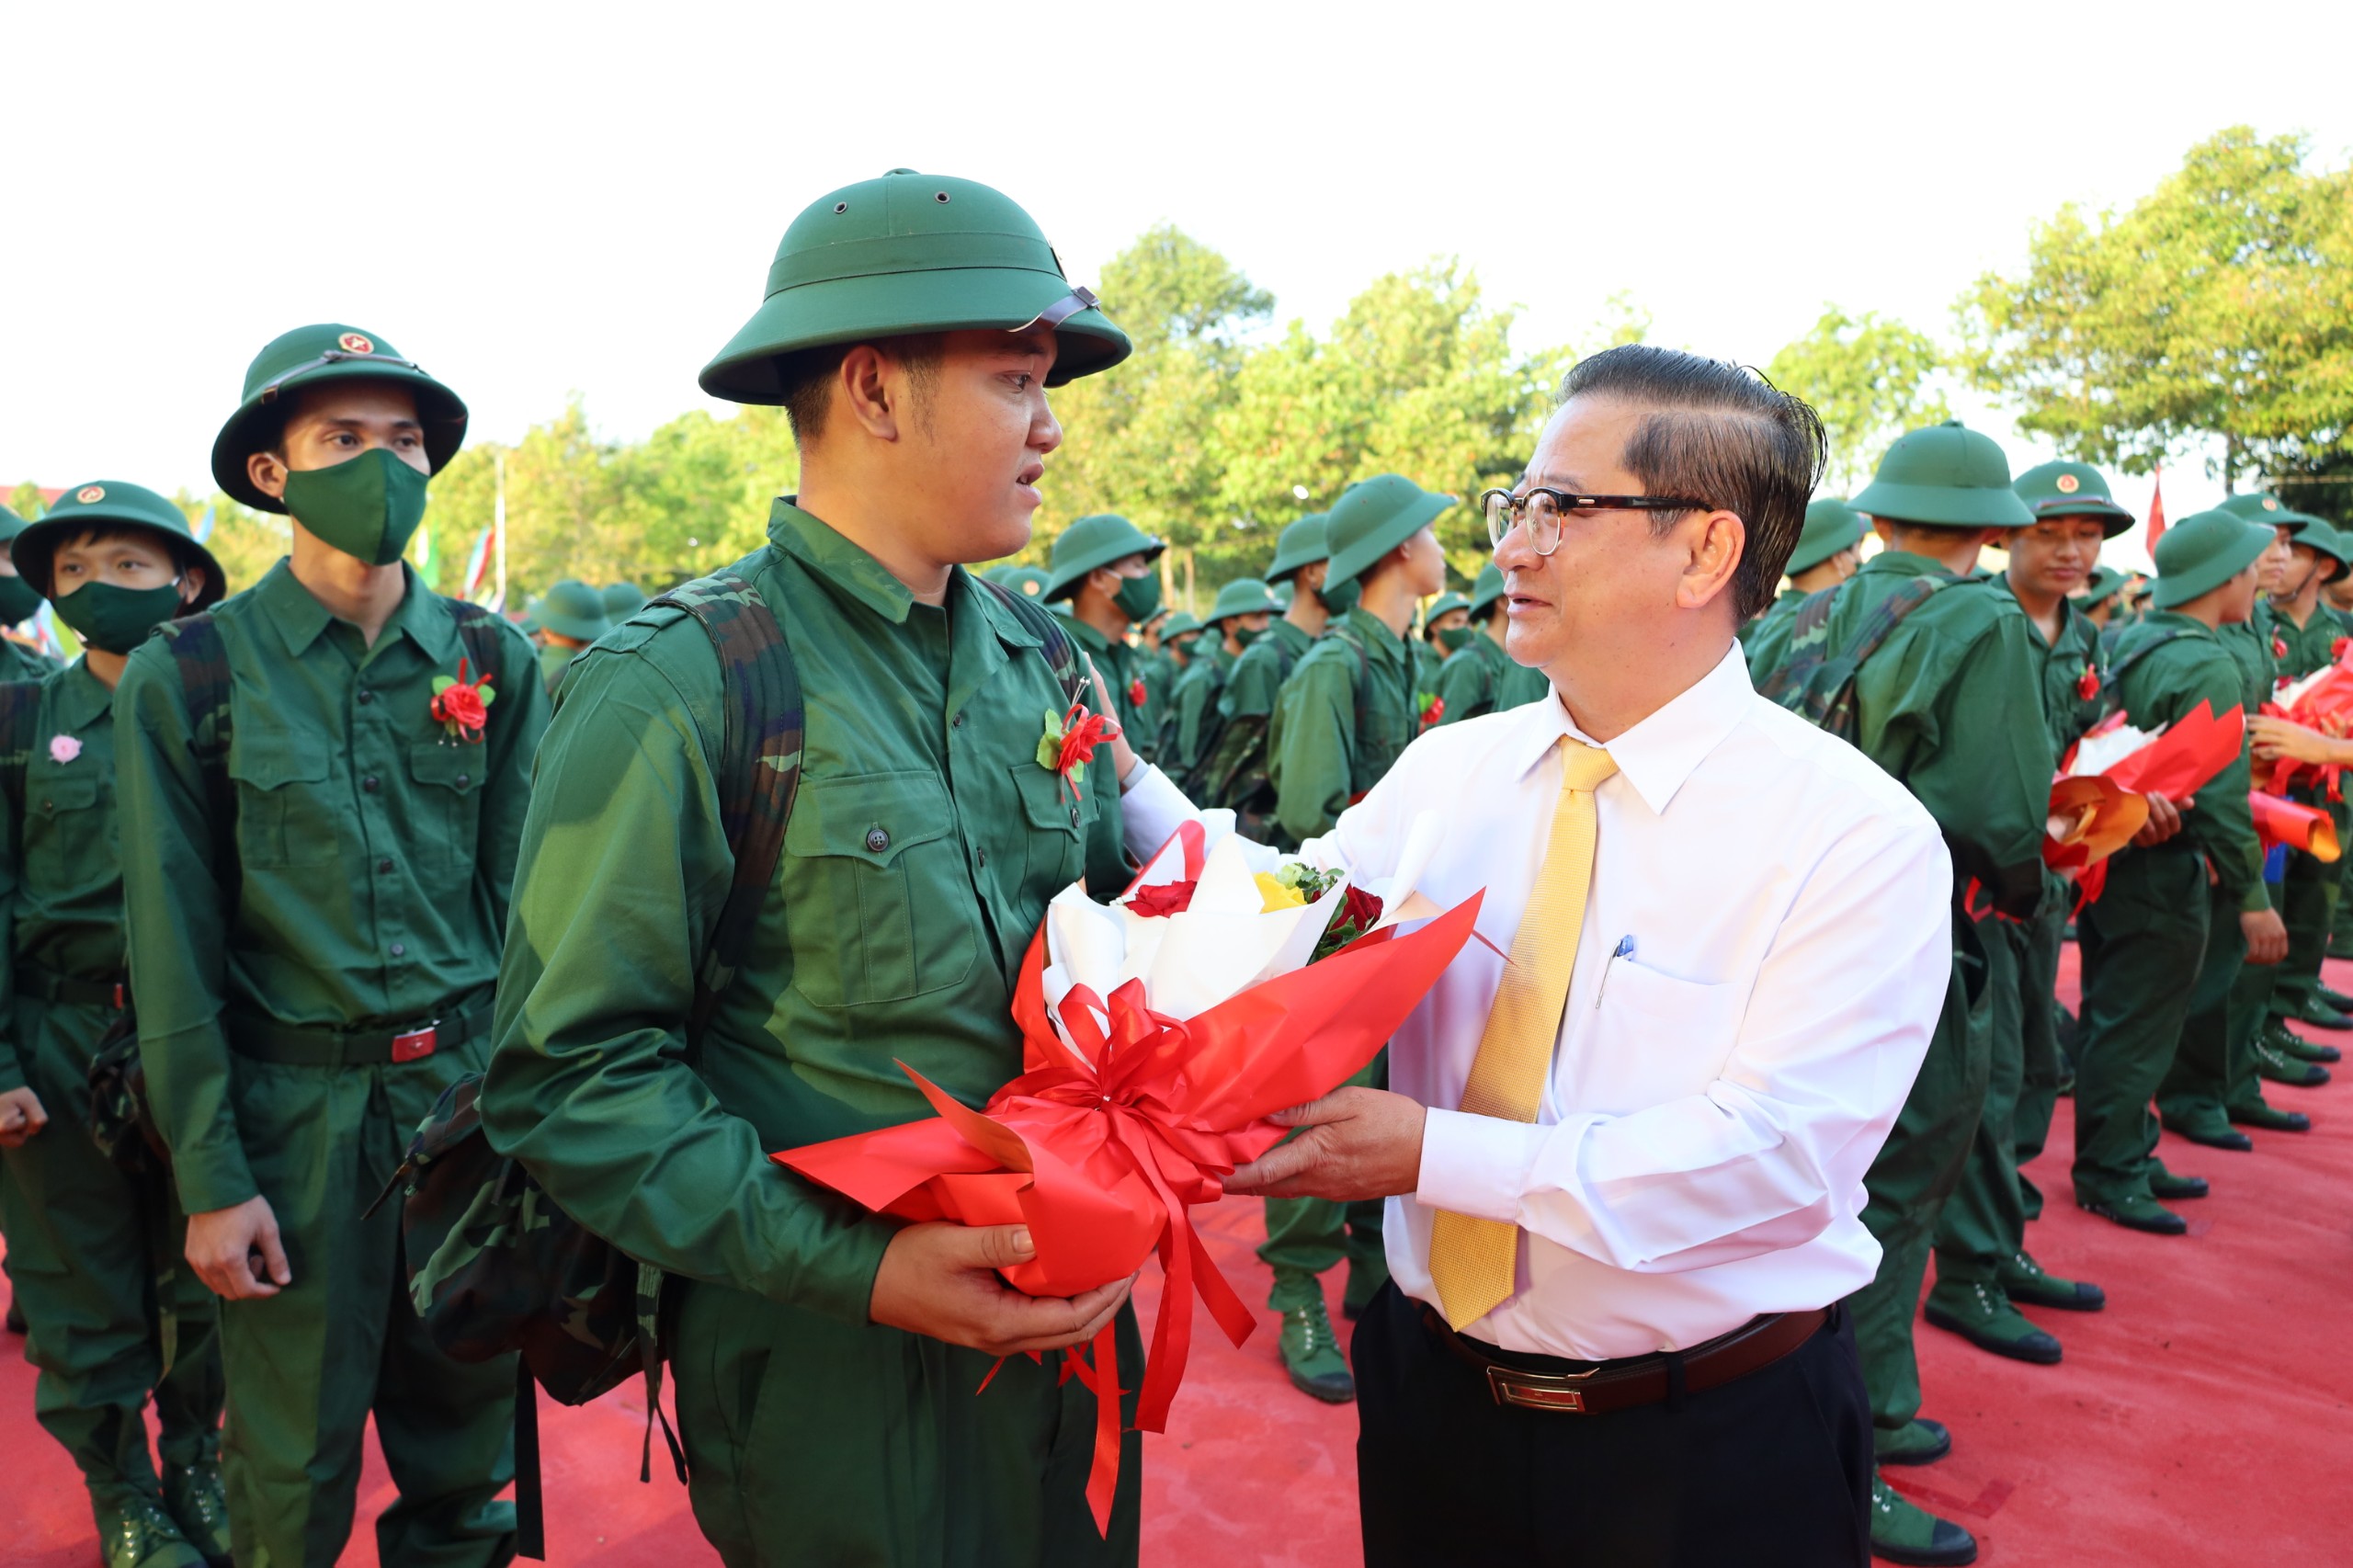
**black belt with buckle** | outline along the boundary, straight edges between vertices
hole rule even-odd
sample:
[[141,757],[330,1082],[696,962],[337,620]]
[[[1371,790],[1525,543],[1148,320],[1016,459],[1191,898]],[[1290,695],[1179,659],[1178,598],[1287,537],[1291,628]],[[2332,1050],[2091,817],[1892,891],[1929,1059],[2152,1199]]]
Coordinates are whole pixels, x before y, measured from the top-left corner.
[[1554,1413],[1599,1415],[1666,1400],[1676,1384],[1673,1362],[1680,1360],[1682,1390],[1692,1393],[1725,1384],[1766,1367],[1799,1347],[1829,1320],[1829,1309],[1758,1316],[1741,1327],[1675,1355],[1661,1353],[1610,1361],[1578,1363],[1550,1357],[1528,1356],[1525,1360],[1586,1369],[1554,1371],[1498,1359],[1505,1352],[1456,1333],[1431,1306],[1422,1304],[1423,1324],[1450,1352],[1483,1371],[1495,1403]]
[[119,980],[97,981],[67,976],[29,963],[15,966],[13,982],[18,994],[53,1004],[108,1006],[119,1010],[125,1005],[124,987]]
[[225,1012],[222,1021],[232,1049],[247,1058],[277,1064],[327,1067],[413,1062],[469,1042],[489,1027],[494,993],[486,987],[473,997],[438,1016],[370,1029],[345,1030],[291,1026],[237,1011]]

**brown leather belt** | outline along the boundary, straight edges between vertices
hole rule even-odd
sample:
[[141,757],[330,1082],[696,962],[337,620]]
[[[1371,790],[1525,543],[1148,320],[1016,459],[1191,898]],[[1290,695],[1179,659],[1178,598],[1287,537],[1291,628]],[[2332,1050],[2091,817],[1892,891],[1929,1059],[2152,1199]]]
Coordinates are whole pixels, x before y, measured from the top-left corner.
[[[1483,1371],[1495,1403],[1554,1413],[1598,1415],[1665,1401],[1672,1389],[1671,1357],[1665,1353],[1589,1364],[1590,1370],[1545,1372],[1499,1360],[1449,1327],[1433,1307],[1421,1306],[1425,1326],[1457,1357]],[[1829,1309],[1813,1309],[1805,1312],[1761,1315],[1741,1327],[1680,1353],[1683,1391],[1693,1393],[1722,1385],[1767,1367],[1799,1347],[1828,1322]]]

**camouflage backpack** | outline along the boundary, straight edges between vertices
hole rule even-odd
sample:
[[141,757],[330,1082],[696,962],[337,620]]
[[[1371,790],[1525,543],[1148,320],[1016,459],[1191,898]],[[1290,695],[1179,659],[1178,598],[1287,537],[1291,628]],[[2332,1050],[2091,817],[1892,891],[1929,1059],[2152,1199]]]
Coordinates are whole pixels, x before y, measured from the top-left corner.
[[[1253,839],[1267,843],[1278,799],[1270,776],[1271,714],[1235,715],[1222,720],[1214,744],[1203,746],[1204,761],[1185,786],[1188,795],[1200,805],[1230,807],[1237,812],[1237,830]],[[1277,690],[1287,681],[1302,655],[1292,654],[1272,632]]]
[[1925,574],[1909,579],[1866,616],[1852,644],[1845,652],[1832,653],[1828,625],[1844,585],[1820,590],[1802,601],[1791,620],[1787,657],[1759,690],[1761,695],[1838,737],[1854,743],[1861,734],[1853,683],[1862,665],[1906,618],[1938,592],[1961,579]]

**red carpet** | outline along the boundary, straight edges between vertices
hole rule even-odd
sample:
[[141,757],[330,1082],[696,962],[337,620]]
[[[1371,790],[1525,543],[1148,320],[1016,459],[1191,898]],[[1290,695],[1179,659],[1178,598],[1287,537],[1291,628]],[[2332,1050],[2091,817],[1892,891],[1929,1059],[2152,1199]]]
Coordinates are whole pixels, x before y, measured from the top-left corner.
[[[1953,1427],[1956,1451],[1938,1465],[1892,1472],[1906,1492],[1979,1534],[1982,1562],[2018,1568],[2194,1568],[2353,1563],[2353,1491],[2341,1479],[2353,1441],[2353,1063],[2320,1090],[2271,1089],[2271,1101],[2314,1115],[2311,1135],[2261,1135],[2251,1155],[2200,1150],[2167,1136],[2162,1154],[2173,1170],[2209,1176],[2215,1196],[2184,1207],[2192,1234],[2173,1240],[2130,1233],[2074,1209],[2065,1177],[2072,1127],[2064,1100],[2049,1153],[2031,1170],[2051,1201],[2029,1244],[2052,1271],[2103,1284],[2112,1303],[2103,1314],[2032,1313],[2066,1345],[2066,1361],[2046,1369],[1996,1358],[1924,1324],[1920,1336],[1927,1414]],[[1244,1350],[1231,1350],[1204,1313],[1197,1323],[1192,1367],[1165,1437],[1147,1438],[1144,1561],[1159,1568],[1202,1563],[1308,1568],[1357,1564],[1351,1409],[1319,1405],[1290,1390],[1276,1358],[1271,1319]],[[604,1568],[685,1568],[713,1562],[662,1460],[651,1487],[635,1483],[642,1407],[631,1390],[580,1412],[546,1407],[551,1562]],[[32,1373],[10,1354],[0,1358],[0,1561],[28,1568],[83,1568],[96,1559],[94,1534],[73,1469],[31,1420]],[[1237,1199],[1200,1211],[1202,1233],[1245,1300],[1263,1301],[1267,1281],[1251,1249],[1259,1233],[1256,1203]],[[349,1563],[375,1563],[369,1518],[392,1494],[372,1449]],[[2353,964],[2331,963],[2332,983],[2353,990]]]

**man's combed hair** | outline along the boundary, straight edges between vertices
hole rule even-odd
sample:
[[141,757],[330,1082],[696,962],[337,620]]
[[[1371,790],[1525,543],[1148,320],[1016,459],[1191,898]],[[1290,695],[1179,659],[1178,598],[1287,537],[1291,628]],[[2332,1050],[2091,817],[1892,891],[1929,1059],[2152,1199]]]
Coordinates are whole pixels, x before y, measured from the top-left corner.
[[[1618,399],[1645,410],[1620,461],[1649,494],[1702,500],[1741,517],[1747,539],[1732,583],[1736,616],[1744,622],[1769,605],[1802,529],[1805,507],[1824,470],[1827,441],[1819,417],[1804,401],[1779,390],[1752,368],[1639,343],[1612,348],[1578,362],[1563,380],[1557,402],[1586,395]],[[1653,514],[1653,528],[1661,533],[1675,526],[1684,514]]]

